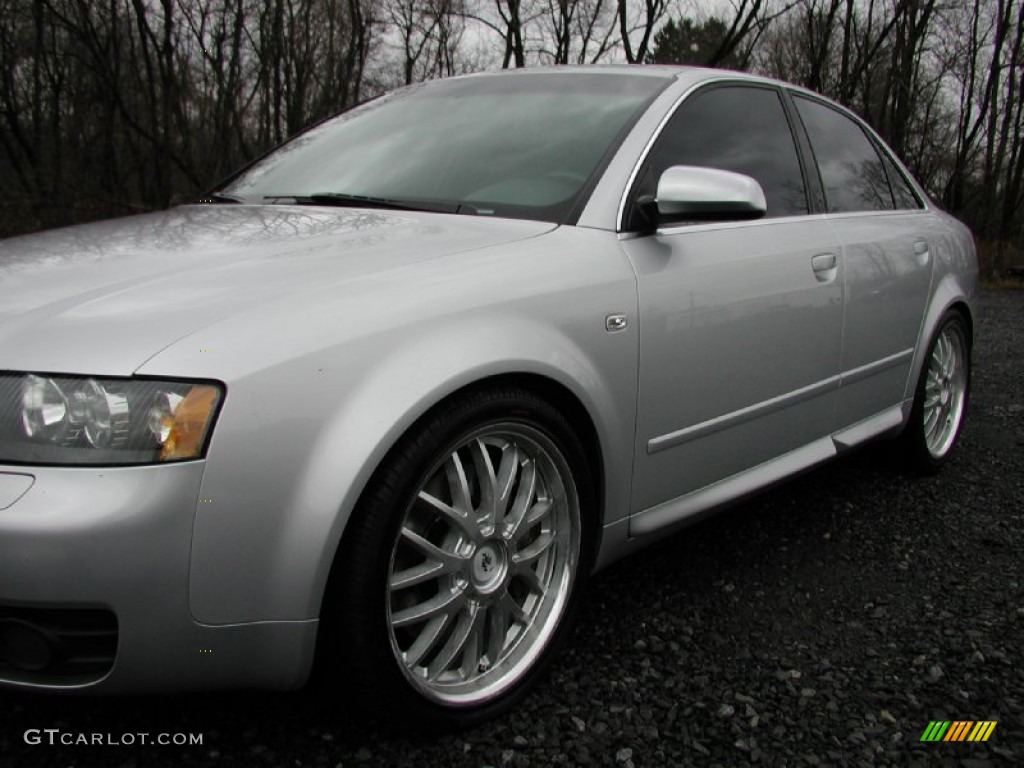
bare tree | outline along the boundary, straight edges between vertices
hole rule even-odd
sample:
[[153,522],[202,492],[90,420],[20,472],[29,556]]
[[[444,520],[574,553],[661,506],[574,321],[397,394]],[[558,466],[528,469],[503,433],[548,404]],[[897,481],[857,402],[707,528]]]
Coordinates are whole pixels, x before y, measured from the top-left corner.
[[464,29],[464,3],[457,0],[391,0],[387,7],[388,17],[392,28],[399,39],[402,56],[402,82],[406,85],[433,77],[456,74],[459,70],[459,47]]
[[668,0],[0,0],[0,234],[162,206],[204,189],[240,165],[313,122],[391,86],[493,66],[606,62],[678,61],[752,69],[812,87],[861,113],[897,150],[920,178],[994,246],[993,271],[1008,257],[1006,244],[1024,238],[1024,0],[731,0],[731,12],[716,20],[693,3],[694,17],[679,16],[681,4]]
[[[628,63],[639,63],[645,61],[649,55],[651,42],[656,29],[667,13],[669,4],[668,0],[643,0],[637,4],[628,0],[617,0],[617,15],[621,47]],[[638,12],[633,9],[637,5],[641,6]],[[639,40],[634,44],[634,38],[638,36]]]

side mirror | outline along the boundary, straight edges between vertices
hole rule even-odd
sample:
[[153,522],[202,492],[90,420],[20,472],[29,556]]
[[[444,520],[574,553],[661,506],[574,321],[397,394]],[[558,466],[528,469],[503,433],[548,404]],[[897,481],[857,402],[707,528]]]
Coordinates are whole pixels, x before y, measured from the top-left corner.
[[756,219],[765,215],[767,208],[764,192],[757,181],[746,175],[718,169],[692,166],[672,166],[663,172],[658,183],[656,197],[638,200],[646,215],[657,225],[687,221],[720,221]]

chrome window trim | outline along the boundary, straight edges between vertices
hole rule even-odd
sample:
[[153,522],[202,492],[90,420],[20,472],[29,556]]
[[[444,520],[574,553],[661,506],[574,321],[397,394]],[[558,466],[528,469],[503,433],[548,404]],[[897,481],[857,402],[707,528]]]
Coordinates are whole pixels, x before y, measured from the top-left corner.
[[738,229],[756,226],[769,226],[819,220],[830,221],[843,220],[867,217],[884,217],[932,214],[934,210],[923,208],[913,209],[892,209],[877,211],[858,211],[834,213],[818,213],[780,217],[734,221],[685,223],[662,228],[653,233],[623,231],[618,233],[620,241],[630,240],[636,237],[669,236],[687,233]]
[[851,211],[831,213],[825,214],[826,218],[833,220],[843,220],[871,216],[878,216],[887,217],[891,216],[924,215],[933,213],[932,209],[922,208],[915,208],[913,209],[891,209],[879,211]]
[[[767,226],[828,219],[829,215],[820,213],[802,214],[780,217],[710,222],[704,222],[686,223],[658,228],[654,234],[656,236],[668,236],[687,233],[738,229],[756,226]],[[651,232],[619,232],[620,239],[631,239],[631,236],[652,236]]]

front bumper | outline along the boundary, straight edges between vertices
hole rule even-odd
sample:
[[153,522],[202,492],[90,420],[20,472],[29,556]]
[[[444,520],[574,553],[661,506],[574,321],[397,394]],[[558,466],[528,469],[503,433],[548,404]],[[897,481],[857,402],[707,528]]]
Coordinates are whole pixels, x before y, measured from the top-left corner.
[[[7,661],[0,654],[0,686],[36,690],[83,691],[102,693],[194,690],[245,687],[287,689],[301,686],[312,667],[317,621],[272,621],[212,626],[195,622],[189,607],[189,567],[193,528],[204,464],[200,461],[162,466],[112,468],[0,467],[0,652],[7,641]],[[45,616],[43,636],[53,638],[68,620],[79,636],[90,633],[90,621],[80,622],[79,617],[112,617],[117,643],[110,639],[110,622],[96,619],[107,636],[108,656],[95,652],[96,644],[81,646],[89,664],[65,664],[76,651],[75,633],[57,640],[53,662],[38,668],[38,654],[28,653],[34,663],[26,665],[23,640]]]

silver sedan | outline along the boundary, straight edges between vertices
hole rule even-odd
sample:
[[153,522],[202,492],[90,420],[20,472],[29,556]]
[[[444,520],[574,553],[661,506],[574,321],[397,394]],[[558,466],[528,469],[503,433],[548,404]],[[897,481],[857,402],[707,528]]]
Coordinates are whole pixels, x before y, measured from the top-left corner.
[[316,677],[340,698],[360,700],[418,727],[472,724],[512,707],[538,679],[566,636],[588,575],[705,513],[877,437],[895,437],[911,466],[933,472],[949,457],[961,426],[968,397],[977,264],[969,231],[935,205],[879,137],[853,114],[806,90],[742,74],[691,68],[543,69],[455,78],[399,90],[320,124],[243,170],[198,202],[163,212],[14,238],[0,244],[0,685],[27,690],[117,692],[244,687],[289,689]]

